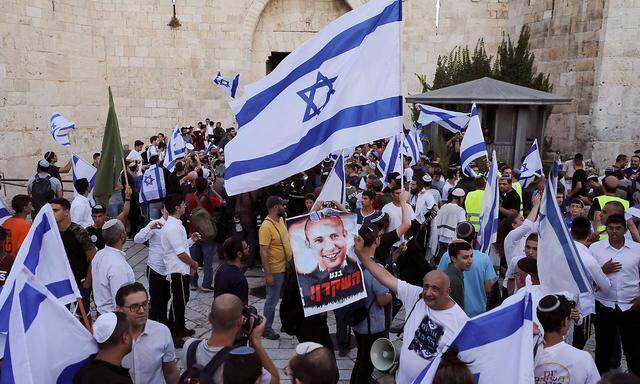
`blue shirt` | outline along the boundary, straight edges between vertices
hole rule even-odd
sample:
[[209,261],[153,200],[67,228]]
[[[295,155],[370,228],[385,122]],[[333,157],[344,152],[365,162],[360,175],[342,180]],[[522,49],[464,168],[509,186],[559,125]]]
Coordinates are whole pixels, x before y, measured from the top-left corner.
[[[477,250],[473,250],[473,261],[470,270],[463,272],[464,282],[464,311],[469,317],[473,317],[486,311],[486,295],[484,285],[484,281],[495,280],[497,277],[493,265],[488,255]],[[451,262],[447,251],[442,257],[438,266],[438,270],[446,271],[447,267]]]
[[[371,334],[382,332],[385,330],[385,321],[384,308],[378,305],[376,301],[376,296],[385,294],[389,292],[389,289],[384,286],[374,278],[368,270],[364,270],[363,276],[366,289],[368,295],[365,301],[367,309],[370,307],[369,318],[371,330]],[[353,327],[353,330],[359,334],[369,334],[367,319]]]

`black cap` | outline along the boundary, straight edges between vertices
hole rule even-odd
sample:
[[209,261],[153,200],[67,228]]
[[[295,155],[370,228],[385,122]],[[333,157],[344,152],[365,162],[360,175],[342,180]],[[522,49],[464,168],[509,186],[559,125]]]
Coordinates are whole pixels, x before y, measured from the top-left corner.
[[358,235],[363,238],[366,244],[372,244],[379,235],[379,230],[377,225],[367,220],[365,220],[362,225],[358,231]]

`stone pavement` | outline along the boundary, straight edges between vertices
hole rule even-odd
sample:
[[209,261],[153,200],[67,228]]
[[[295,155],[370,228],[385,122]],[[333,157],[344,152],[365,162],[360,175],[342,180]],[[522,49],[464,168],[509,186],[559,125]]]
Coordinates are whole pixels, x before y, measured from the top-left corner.
[[[191,292],[191,296],[187,306],[186,313],[187,327],[196,331],[195,337],[202,338],[209,337],[210,327],[207,318],[213,298],[213,292],[203,292],[199,290]],[[280,332],[280,340],[262,340],[263,345],[274,362],[279,369],[282,383],[291,383],[282,370],[286,367],[288,360],[294,352],[297,342],[296,338]],[[147,254],[147,247],[128,241],[123,248],[127,255],[127,259],[134,271],[136,279],[148,287],[148,282],[145,274]],[[249,304],[255,306],[260,314],[264,305],[264,298],[255,297],[252,293],[252,288],[260,287],[263,283],[262,271],[258,269],[251,269],[246,274],[250,289]],[[340,383],[348,383],[356,357],[357,349],[353,348],[346,357],[341,357],[336,354],[337,362],[340,373]],[[390,383],[394,382],[392,377],[376,371],[373,376],[381,383]],[[328,318],[330,333],[335,333],[335,318],[331,312]],[[593,353],[595,346],[593,331],[592,336],[587,343],[585,350]],[[273,327],[276,331],[280,329],[279,313],[277,309]],[[397,325],[404,316],[403,309],[392,325]],[[626,371],[626,363],[623,357],[623,366]],[[219,263],[214,264],[214,271]],[[396,340],[394,335],[391,340]],[[181,354],[177,350],[178,357]]]

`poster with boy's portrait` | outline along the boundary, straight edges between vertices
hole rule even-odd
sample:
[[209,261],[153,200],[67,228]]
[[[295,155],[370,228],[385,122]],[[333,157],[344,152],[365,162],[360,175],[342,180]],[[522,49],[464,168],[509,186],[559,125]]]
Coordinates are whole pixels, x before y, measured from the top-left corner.
[[366,297],[366,293],[361,269],[354,251],[354,236],[357,232],[356,227],[357,215],[328,209],[324,210],[293,218],[288,221],[288,229],[303,306],[305,317],[336,309]]

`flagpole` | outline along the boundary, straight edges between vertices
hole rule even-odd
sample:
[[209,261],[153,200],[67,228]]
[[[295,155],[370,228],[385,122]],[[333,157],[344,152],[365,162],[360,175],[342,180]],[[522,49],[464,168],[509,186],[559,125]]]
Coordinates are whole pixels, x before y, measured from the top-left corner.
[[88,319],[88,317],[83,305],[83,301],[82,298],[77,298],[77,304],[84,322],[84,324],[87,329],[91,334],[92,332],[92,328],[90,323]]
[[123,170],[125,182],[125,187],[129,187],[128,174],[124,158],[121,158]]
[[[399,24],[399,32],[398,36],[399,40],[399,49],[400,53],[399,58],[399,64],[400,88],[400,110],[403,111],[402,83],[402,69],[403,65],[402,56],[402,45],[403,23],[404,22],[403,15],[403,11],[402,4],[403,0],[399,0],[400,14],[401,21]],[[400,152],[401,168],[401,189],[405,190],[404,189],[404,156],[401,150]],[[402,117],[399,126],[400,132],[400,136],[398,139],[402,140],[404,133],[403,127],[404,123],[404,117]],[[398,144],[400,146],[402,142],[401,140]]]

